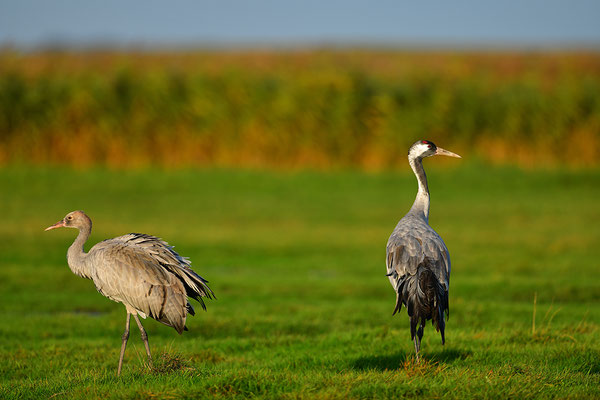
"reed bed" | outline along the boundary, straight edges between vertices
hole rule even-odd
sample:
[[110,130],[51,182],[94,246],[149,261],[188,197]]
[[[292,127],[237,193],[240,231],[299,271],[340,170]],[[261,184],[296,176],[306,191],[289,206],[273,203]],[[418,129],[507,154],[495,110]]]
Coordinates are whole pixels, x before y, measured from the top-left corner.
[[216,165],[224,166],[386,169],[404,165],[407,146],[421,138],[428,138],[458,152],[492,162],[522,165],[556,165],[595,166],[600,158],[600,53],[422,52],[414,51],[352,50],[136,52],[115,52],[111,51],[19,53],[8,49],[0,52],[0,164],[29,163],[48,163],[78,166],[142,167],[147,166],[176,167]]

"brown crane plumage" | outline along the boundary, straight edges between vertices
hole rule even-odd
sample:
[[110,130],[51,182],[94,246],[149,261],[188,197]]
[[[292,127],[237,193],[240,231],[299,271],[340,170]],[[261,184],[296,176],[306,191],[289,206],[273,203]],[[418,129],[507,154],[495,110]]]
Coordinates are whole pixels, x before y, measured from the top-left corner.
[[125,306],[127,311],[126,327],[122,337],[122,344],[117,373],[121,373],[124,354],[129,334],[129,321],[132,314],[139,328],[150,364],[151,356],[147,336],[138,316],[144,318],[148,316],[168,326],[172,327],[180,334],[187,329],[185,325],[187,314],[195,315],[194,309],[187,299],[190,297],[200,302],[201,306],[206,309],[203,297],[214,298],[214,294],[208,286],[206,281],[192,270],[188,259],[180,256],[164,241],[156,237],[144,234],[133,233],[100,242],[94,246],[86,253],[83,247],[91,232],[92,224],[91,219],[82,211],[73,211],[60,221],[45,230],[63,227],[75,228],[80,231],[67,253],[68,264],[73,273],[84,278],[91,279],[100,293],[106,297]]

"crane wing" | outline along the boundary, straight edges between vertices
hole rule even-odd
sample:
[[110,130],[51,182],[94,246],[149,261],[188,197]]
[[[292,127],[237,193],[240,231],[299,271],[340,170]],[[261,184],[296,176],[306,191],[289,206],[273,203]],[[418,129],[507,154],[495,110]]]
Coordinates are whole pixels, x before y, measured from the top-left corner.
[[202,297],[214,298],[214,294],[208,286],[206,281],[192,270],[188,259],[180,256],[165,242],[158,238],[149,235],[133,233],[98,243],[89,252],[91,258],[99,267],[95,269],[92,278],[98,290],[108,298],[126,305],[167,325],[172,326],[180,333],[185,329],[185,320],[187,312],[194,314],[193,308],[187,300],[188,296],[197,299],[206,310]]
[[408,281],[417,282],[413,279],[407,279],[416,276],[420,266],[427,266],[447,293],[449,288],[450,266],[450,260],[449,253],[441,237],[428,225],[418,219],[405,217],[399,223],[388,240],[386,255],[387,274],[398,297],[395,312],[399,311],[402,305],[402,284]]

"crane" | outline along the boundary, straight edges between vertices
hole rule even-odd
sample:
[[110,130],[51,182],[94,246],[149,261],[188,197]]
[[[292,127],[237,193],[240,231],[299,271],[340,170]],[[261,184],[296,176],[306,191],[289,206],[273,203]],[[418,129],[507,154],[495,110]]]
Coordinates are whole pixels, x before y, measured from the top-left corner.
[[422,163],[423,158],[436,155],[440,155],[461,158],[459,155],[438,147],[430,141],[422,140],[411,145],[408,154],[408,161],[418,181],[418,191],[414,202],[410,210],[398,223],[388,240],[386,252],[387,275],[396,293],[396,303],[393,315],[400,311],[404,303],[410,320],[411,338],[414,342],[416,362],[419,362],[419,353],[426,320],[432,320],[432,324],[441,335],[442,344],[445,344],[445,327],[444,312],[448,316],[449,310],[448,295],[451,266],[449,253],[443,239],[428,225],[430,198],[426,175]]
[[133,316],[140,331],[150,366],[152,361],[147,334],[142,325],[139,316],[143,318],[150,317],[168,326],[173,327],[179,334],[188,329],[185,325],[187,314],[196,315],[194,310],[187,297],[195,298],[206,311],[203,297],[210,299],[215,298],[211,289],[207,286],[208,282],[192,270],[188,259],[180,256],[164,241],[159,238],[145,234],[133,233],[102,241],[94,246],[86,253],[83,248],[92,231],[92,220],[82,211],[69,212],[61,221],[45,229],[46,231],[62,227],[79,229],[79,233],[67,252],[68,265],[74,274],[93,281],[98,291],[106,297],[125,306],[127,314],[125,329],[123,334],[117,374],[120,375],[129,334],[130,317]]

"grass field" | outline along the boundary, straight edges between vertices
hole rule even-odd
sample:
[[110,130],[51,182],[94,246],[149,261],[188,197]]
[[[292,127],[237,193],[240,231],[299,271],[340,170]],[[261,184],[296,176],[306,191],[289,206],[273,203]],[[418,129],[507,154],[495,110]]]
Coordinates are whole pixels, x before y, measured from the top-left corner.
[[[451,252],[453,264],[446,346],[430,326],[424,331],[423,363],[415,366],[406,310],[392,318],[395,296],[385,275],[385,245],[391,230],[412,204],[417,186],[410,171],[378,173],[344,171],[320,172],[274,172],[239,170],[120,171],[22,167],[0,168],[0,313],[0,399],[179,398],[243,398],[322,399],[391,398],[418,395],[428,398],[600,398],[600,281],[598,277],[600,249],[600,170],[575,171],[567,170],[529,171],[480,165],[467,162],[426,161],[432,193],[431,225],[442,235]],[[156,364],[152,372],[144,365],[144,349],[137,330],[133,327],[121,378],[115,375],[125,315],[124,307],[98,295],[91,282],[71,274],[64,255],[77,232],[70,230],[42,231],[74,209],[84,209],[95,222],[90,244],[131,231],[155,234],[169,241],[182,254],[191,258],[195,270],[209,280],[218,298],[187,322],[190,330],[182,335],[152,320],[145,321]],[[535,330],[533,326],[534,296],[537,296]]]

